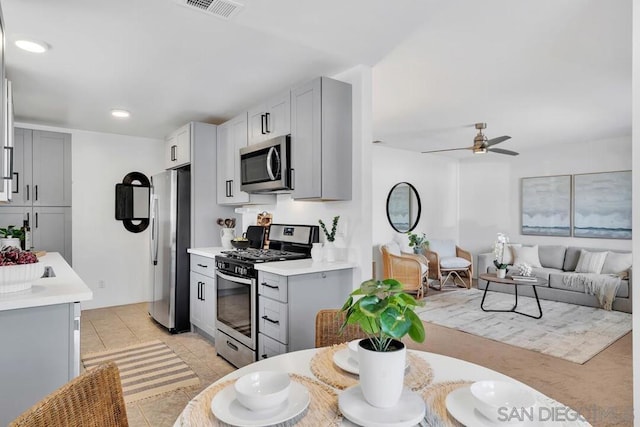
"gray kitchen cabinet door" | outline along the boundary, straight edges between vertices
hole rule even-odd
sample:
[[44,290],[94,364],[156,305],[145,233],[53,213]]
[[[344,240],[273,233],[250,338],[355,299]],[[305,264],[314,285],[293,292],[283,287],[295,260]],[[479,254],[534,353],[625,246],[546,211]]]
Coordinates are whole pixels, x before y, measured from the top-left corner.
[[165,144],[165,161],[166,169],[171,169],[183,166],[191,162],[191,125],[189,122],[167,137]]
[[261,104],[249,110],[247,114],[248,119],[248,145],[256,144],[265,140],[268,138],[265,128],[265,122],[266,104]]
[[257,143],[279,136],[289,134],[291,131],[291,93],[288,89],[287,91],[271,98],[267,101],[253,108],[248,111],[248,146]]
[[217,167],[216,176],[217,200],[218,204],[224,204],[228,203],[230,195],[229,188],[229,183],[232,178],[232,170],[229,164],[233,161],[230,157],[232,149],[230,146],[229,132],[231,123],[229,121],[218,126],[217,131],[216,165]]
[[71,227],[71,208],[67,207],[34,207],[32,215],[31,224],[33,244],[34,250],[44,250],[48,252],[59,252],[71,266],[72,264]]
[[14,171],[12,183],[12,205],[19,206],[31,205],[30,195],[26,192],[32,188],[32,131],[15,127],[14,136]]
[[292,166],[294,178],[292,198],[297,199],[334,200],[350,200],[352,196],[352,97],[350,84],[324,77],[320,77],[291,91],[291,112]]
[[238,116],[224,123],[218,127],[218,158],[217,162],[218,170],[218,186],[217,199],[219,204],[239,204],[248,203],[250,198],[248,193],[240,191],[240,163],[239,150],[247,145],[247,114],[243,113]]
[[212,338],[214,338],[216,333],[216,281],[215,277],[209,277],[193,271],[190,271],[190,320],[192,324],[204,332]]
[[33,130],[33,169],[32,176],[33,186],[32,193],[33,206],[71,206],[71,135],[62,133]]
[[31,208],[23,206],[0,206],[0,227],[5,228],[10,225],[12,225],[18,228],[22,227],[23,221],[29,219],[31,212]]

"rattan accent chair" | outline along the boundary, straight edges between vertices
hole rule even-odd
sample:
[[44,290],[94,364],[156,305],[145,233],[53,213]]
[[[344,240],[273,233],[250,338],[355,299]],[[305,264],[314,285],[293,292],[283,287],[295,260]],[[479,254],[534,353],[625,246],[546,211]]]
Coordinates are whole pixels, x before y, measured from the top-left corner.
[[[473,268],[473,261],[472,254],[468,251],[456,245],[453,240],[436,240],[432,239],[428,248],[424,252],[429,264],[429,279],[431,279],[432,287],[435,289],[441,290],[450,279],[456,287],[465,287],[470,289],[472,284]],[[436,281],[438,282],[439,286],[432,285]]]
[[28,410],[11,423],[8,427],[75,427],[79,426],[96,427],[128,427],[125,403],[118,368],[114,362],[108,362],[82,374],[49,395]]
[[415,293],[418,299],[422,298],[427,287],[428,281],[429,265],[427,260],[423,255],[401,252],[394,244],[380,245],[380,249],[383,265],[383,279],[392,278],[397,280],[403,284],[403,291],[410,293]]
[[339,330],[344,321],[345,313],[338,309],[323,309],[316,314],[315,327],[315,347],[318,348],[346,342],[356,339],[367,337],[358,324],[348,325],[340,334]]

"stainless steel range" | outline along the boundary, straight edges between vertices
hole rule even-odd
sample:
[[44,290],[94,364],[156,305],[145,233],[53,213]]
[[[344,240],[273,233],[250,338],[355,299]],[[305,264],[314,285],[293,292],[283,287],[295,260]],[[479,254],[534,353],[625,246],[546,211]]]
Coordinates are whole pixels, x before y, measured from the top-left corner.
[[258,302],[257,289],[257,271],[254,266],[259,263],[309,258],[312,244],[319,241],[319,226],[272,224],[269,231],[270,242],[269,249],[250,248],[223,252],[215,258],[217,282],[216,331],[216,349],[218,354],[238,368],[256,361],[257,337],[257,306]]

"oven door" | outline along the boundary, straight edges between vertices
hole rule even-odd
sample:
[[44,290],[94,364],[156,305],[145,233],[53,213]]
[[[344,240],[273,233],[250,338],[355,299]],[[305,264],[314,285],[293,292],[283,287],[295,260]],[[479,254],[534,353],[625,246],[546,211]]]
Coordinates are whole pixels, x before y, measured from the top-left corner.
[[256,327],[256,278],[241,277],[233,276],[216,270],[217,282],[217,292],[216,311],[217,321],[216,325],[218,329],[253,350],[256,349],[257,334]]
[[259,192],[282,191],[291,190],[289,177],[290,171],[289,165],[290,153],[290,138],[288,135],[279,137],[257,144],[242,148],[240,151],[241,169],[241,190],[247,192]]

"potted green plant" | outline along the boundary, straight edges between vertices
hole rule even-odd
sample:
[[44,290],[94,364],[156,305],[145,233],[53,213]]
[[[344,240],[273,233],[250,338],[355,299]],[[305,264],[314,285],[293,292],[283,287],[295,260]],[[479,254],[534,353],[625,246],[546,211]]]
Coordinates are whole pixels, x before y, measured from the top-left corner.
[[6,247],[10,246],[20,248],[21,246],[21,241],[23,238],[23,230],[12,225],[7,226],[9,227],[4,228],[0,228],[0,248]]
[[495,258],[493,262],[497,269],[496,274],[497,278],[505,278],[508,264],[504,263],[504,258],[505,250],[508,250],[508,246],[509,240],[508,236],[502,233],[497,233],[497,238],[494,244],[494,252]]
[[428,242],[425,232],[420,236],[410,231],[407,232],[409,243],[409,247],[413,247],[414,253],[421,253],[422,248],[429,245],[429,240]]
[[336,235],[337,227],[340,216],[334,216],[332,222],[332,228],[329,232],[324,222],[320,218],[319,223],[323,232],[324,232],[326,241],[324,247],[324,257],[327,262],[331,262],[335,261],[335,247],[334,243]]
[[424,325],[413,309],[424,304],[405,292],[401,283],[394,279],[377,280],[372,279],[362,282],[359,288],[351,293],[342,308],[345,313],[345,319],[342,328],[349,324],[358,324],[369,337],[360,342],[358,351],[360,383],[364,397],[372,405],[378,407],[391,407],[396,405],[402,393],[404,374],[406,363],[406,346],[399,340],[408,334],[414,342],[423,342],[425,338]]

